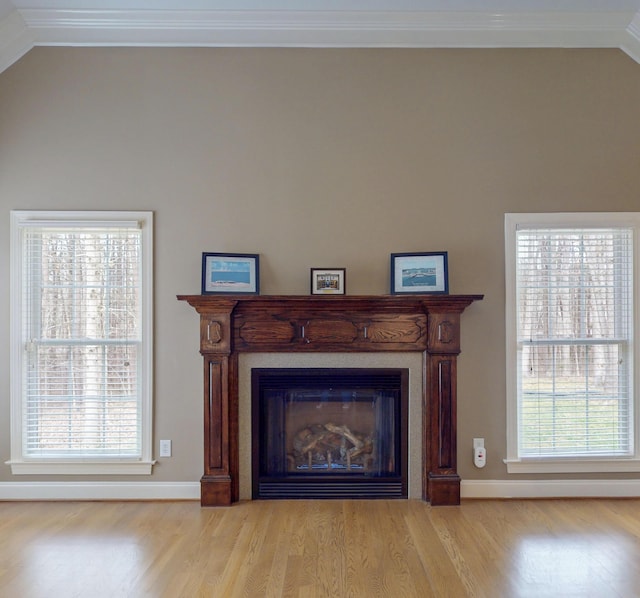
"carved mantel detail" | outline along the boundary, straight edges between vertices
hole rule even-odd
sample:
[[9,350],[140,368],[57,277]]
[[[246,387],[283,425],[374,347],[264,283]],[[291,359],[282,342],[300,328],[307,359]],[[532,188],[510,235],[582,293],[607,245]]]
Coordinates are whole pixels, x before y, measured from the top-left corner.
[[456,452],[456,404],[457,356],[460,352],[460,315],[472,302],[483,299],[483,295],[324,296],[179,295],[178,299],[189,303],[200,316],[200,351],[204,359],[204,474],[201,480],[201,505],[206,506],[229,505],[239,499],[238,433],[238,354],[244,352],[348,352],[415,351],[424,353],[423,424],[423,471],[422,478],[423,498],[433,505],[452,505],[460,503],[460,478],[457,473]]

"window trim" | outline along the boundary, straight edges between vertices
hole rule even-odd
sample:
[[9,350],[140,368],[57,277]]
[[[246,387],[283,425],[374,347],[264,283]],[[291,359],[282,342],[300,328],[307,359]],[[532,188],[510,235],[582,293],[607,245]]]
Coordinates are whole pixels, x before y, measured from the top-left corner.
[[[5,462],[15,475],[122,475],[150,475],[155,462],[152,457],[153,391],[153,211],[64,211],[12,210],[10,214],[10,245],[11,257],[10,280],[10,370],[11,374],[10,391],[10,415],[11,455],[10,460]],[[129,223],[133,220],[137,221],[142,231],[142,291],[141,304],[142,348],[140,380],[141,384],[141,454],[139,458],[39,458],[25,457],[23,453],[22,384],[23,353],[21,349],[22,338],[22,267],[21,226],[28,222],[45,221],[60,224],[112,223],[116,222]]]
[[[505,213],[505,293],[506,381],[507,455],[505,462],[509,474],[530,473],[615,473],[640,471],[640,370],[638,366],[640,351],[640,212],[587,212],[583,213]],[[630,227],[634,228],[633,299],[632,313],[633,333],[631,343],[635,350],[631,370],[633,401],[633,413],[630,423],[633,429],[634,451],[633,456],[609,457],[545,457],[520,457],[518,453],[517,386],[516,271],[515,253],[517,229],[520,224],[529,227],[617,227]]]

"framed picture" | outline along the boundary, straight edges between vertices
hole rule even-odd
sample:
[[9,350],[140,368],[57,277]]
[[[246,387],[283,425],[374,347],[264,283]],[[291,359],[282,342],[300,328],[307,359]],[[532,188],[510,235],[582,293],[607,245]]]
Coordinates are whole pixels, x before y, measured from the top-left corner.
[[391,294],[448,294],[448,269],[447,252],[426,252],[424,253],[401,253],[391,254]]
[[204,253],[202,253],[202,294],[259,294],[259,256],[254,254]]
[[312,295],[344,295],[346,291],[346,268],[311,268],[311,281],[310,283]]

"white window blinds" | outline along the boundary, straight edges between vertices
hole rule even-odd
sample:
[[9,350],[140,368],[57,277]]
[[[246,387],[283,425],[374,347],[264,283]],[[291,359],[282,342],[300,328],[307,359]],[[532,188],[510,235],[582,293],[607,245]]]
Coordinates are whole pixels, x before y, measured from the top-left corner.
[[516,232],[516,285],[518,453],[520,457],[628,456],[633,454],[632,316],[633,312],[633,228],[528,228],[520,226]]
[[25,459],[88,458],[140,458],[142,450],[141,355],[141,230],[136,221],[64,222],[30,220],[23,223],[20,236],[22,255],[22,336],[23,340],[22,429],[22,454]]

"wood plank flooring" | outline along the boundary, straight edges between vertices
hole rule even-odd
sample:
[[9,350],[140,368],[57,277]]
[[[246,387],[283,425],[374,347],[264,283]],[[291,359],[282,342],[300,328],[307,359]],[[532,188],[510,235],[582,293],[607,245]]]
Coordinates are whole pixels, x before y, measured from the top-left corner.
[[416,500],[332,501],[248,501],[226,508],[202,508],[195,502],[0,502],[0,597],[5,598],[281,597],[500,598],[639,597],[640,593],[640,499],[500,501],[465,500],[460,507],[436,507]]

